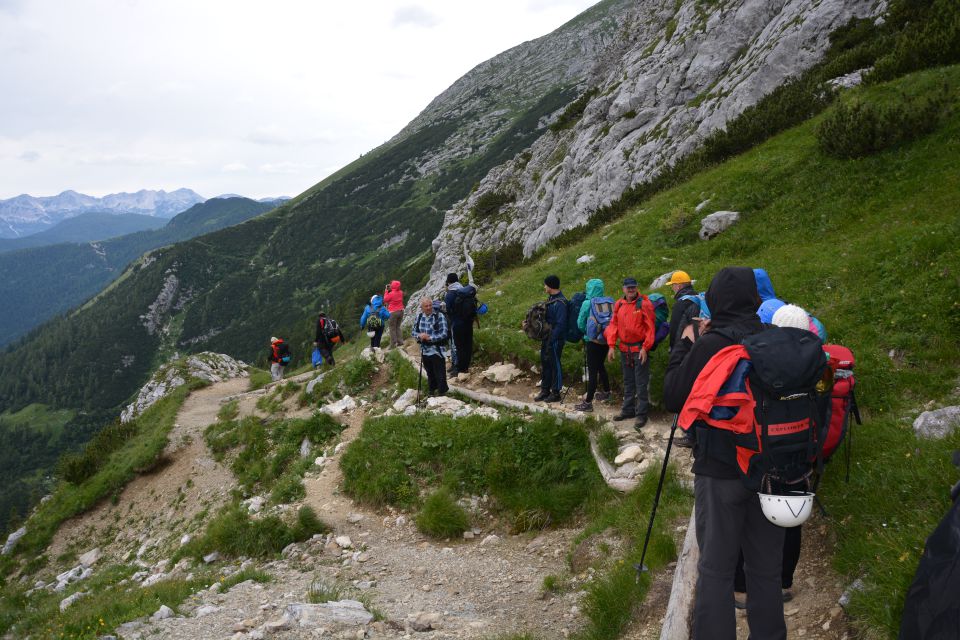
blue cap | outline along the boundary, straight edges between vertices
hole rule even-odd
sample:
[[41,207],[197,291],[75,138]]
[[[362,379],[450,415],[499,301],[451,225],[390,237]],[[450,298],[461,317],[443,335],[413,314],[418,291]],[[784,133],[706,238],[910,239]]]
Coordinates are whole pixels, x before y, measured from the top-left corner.
[[638,285],[637,280],[634,278],[630,277],[623,279],[623,286],[626,287],[637,287]]

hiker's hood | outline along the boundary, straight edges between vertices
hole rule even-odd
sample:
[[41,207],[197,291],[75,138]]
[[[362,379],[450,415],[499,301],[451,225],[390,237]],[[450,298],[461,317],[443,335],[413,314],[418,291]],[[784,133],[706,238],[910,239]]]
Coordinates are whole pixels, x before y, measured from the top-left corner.
[[761,268],[754,268],[753,272],[755,276],[756,286],[758,292],[760,296],[761,301],[766,301],[770,299],[777,298],[771,280],[765,269]]
[[375,311],[381,307],[382,307],[383,301],[382,297],[378,295],[374,295],[370,301],[370,305]]
[[756,279],[752,270],[745,267],[727,267],[718,272],[713,278],[706,293],[706,301],[711,314],[711,324],[718,327],[728,326],[752,317],[756,321],[756,311],[760,304]]
[[585,288],[585,295],[588,300],[597,297],[604,297],[604,282],[600,279],[595,278],[587,281]]
[[393,280],[391,283],[391,289],[392,291],[396,291],[400,289],[401,287],[401,282],[398,280]]

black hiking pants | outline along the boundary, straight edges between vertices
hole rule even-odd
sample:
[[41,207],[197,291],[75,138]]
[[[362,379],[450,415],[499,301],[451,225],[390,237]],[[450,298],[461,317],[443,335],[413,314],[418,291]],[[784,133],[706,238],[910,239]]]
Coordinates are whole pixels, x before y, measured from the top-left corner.
[[[781,585],[783,589],[789,589],[793,586],[794,574],[800,558],[801,549],[802,525],[785,529],[781,578]],[[735,579],[735,591],[742,594],[747,592],[743,553],[740,552]]]
[[610,387],[607,372],[605,367],[605,363],[608,351],[607,345],[590,341],[585,343],[585,353],[588,376],[587,394],[585,399],[588,404],[592,402],[599,383],[605,392],[610,393]]
[[740,479],[724,479],[696,474],[695,481],[696,534],[700,553],[692,636],[694,640],[737,640],[734,601],[734,577],[740,549],[744,552],[746,581],[748,586],[747,615],[751,640],[783,640],[787,638],[780,584],[784,530],[768,521],[762,512],[757,493],[746,488]]
[[383,336],[384,328],[382,324],[377,330],[376,328],[374,335],[370,339],[370,348],[380,348],[382,336]]
[[542,373],[541,384],[541,391],[549,393],[551,392],[559,394],[562,389],[562,352],[564,343],[563,339],[556,340],[549,338],[541,343],[540,357]]
[[427,373],[429,393],[443,395],[447,393],[448,387],[446,377],[446,370],[445,359],[439,354],[422,356],[423,368]]
[[452,332],[455,348],[456,358],[454,362],[456,372],[461,373],[467,373],[472,363],[473,339],[473,326],[472,322],[461,322],[453,324]]

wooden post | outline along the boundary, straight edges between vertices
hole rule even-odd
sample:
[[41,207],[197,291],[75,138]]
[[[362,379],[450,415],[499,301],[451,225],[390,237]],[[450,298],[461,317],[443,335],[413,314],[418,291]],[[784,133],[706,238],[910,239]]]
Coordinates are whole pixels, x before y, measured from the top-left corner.
[[691,636],[691,620],[695,597],[695,590],[698,574],[699,549],[696,541],[695,522],[695,510],[692,510],[684,541],[683,548],[678,559],[669,601],[661,631],[660,640],[689,640]]

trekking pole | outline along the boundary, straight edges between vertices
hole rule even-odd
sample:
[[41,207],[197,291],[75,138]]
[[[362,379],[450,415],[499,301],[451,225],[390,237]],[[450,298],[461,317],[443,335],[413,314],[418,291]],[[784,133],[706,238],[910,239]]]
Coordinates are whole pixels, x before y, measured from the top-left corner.
[[678,425],[679,414],[677,414],[672,424],[658,484],[654,499],[653,507],[649,521],[641,556],[640,563],[634,565],[637,575],[637,582],[639,583],[641,573],[649,571],[648,567],[644,563],[645,557],[652,532],[655,517],[667,469],[670,453],[674,439],[675,432]]
[[421,352],[420,364],[419,369],[417,391],[417,396],[416,405],[418,412],[420,408],[421,385],[422,383],[423,365],[423,355]]

